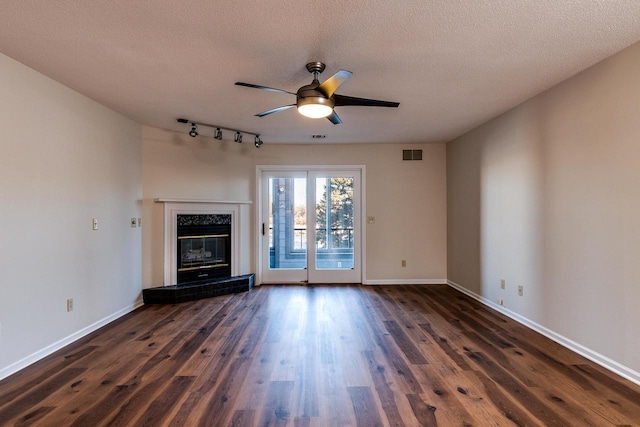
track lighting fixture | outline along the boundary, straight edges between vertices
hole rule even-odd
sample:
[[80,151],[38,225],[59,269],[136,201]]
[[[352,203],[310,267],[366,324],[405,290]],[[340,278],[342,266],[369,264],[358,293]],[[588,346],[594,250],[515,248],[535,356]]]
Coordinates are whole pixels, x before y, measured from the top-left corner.
[[254,143],[256,148],[260,148],[263,143],[259,135],[256,135],[254,139]]
[[222,130],[234,132],[234,141],[242,144],[243,134],[251,135],[255,136],[254,141],[255,147],[258,148],[263,144],[263,142],[259,134],[242,130],[227,128],[212,124],[196,122],[183,118],[179,118],[177,121],[183,124],[191,124],[191,129],[188,134],[194,138],[199,135],[198,126],[202,127],[202,126],[214,129],[213,138],[217,140],[223,140]]

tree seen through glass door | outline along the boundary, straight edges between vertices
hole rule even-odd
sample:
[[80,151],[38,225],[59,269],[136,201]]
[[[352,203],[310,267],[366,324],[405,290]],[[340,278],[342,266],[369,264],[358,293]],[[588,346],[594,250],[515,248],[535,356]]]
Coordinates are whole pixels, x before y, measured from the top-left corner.
[[316,264],[318,268],[335,269],[348,269],[353,268],[353,243],[354,211],[353,207],[354,177],[323,177],[316,179]]

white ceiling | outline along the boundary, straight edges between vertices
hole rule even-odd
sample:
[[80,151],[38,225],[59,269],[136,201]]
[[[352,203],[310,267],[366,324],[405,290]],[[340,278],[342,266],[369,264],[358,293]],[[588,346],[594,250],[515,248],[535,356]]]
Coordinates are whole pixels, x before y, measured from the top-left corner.
[[[0,51],[140,123],[161,128],[189,131],[186,125],[175,123],[178,117],[261,133],[264,142],[311,142],[310,134],[328,134],[320,143],[373,142],[414,143],[448,141],[635,42],[640,40],[640,0],[349,0],[253,0],[215,1],[121,0],[99,1],[65,0],[1,0],[0,5]],[[338,107],[336,111],[345,123],[333,126],[328,120],[303,118],[293,109],[261,118],[253,114],[296,101],[294,96],[235,86],[236,80],[294,91],[313,80],[304,65],[312,60],[328,64],[321,81],[343,68],[355,74],[338,90],[339,94],[400,102],[400,108]]]

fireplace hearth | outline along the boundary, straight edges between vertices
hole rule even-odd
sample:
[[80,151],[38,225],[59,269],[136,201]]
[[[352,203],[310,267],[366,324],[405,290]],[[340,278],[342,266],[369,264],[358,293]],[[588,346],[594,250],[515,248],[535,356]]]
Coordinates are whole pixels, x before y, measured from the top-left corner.
[[146,304],[173,304],[220,296],[230,294],[250,291],[254,285],[254,275],[250,274],[227,278],[223,278],[187,283],[176,285],[143,289],[143,299]]

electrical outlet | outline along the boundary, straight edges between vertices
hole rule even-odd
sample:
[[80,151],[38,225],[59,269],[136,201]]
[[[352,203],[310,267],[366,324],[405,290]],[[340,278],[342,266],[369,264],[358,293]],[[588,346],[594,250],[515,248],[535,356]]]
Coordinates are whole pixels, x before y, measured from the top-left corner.
[[137,226],[137,219],[135,218],[131,218],[130,223],[131,228],[136,228]]
[[523,296],[523,285],[519,285],[518,288],[518,294],[519,296]]
[[73,311],[73,300],[71,297],[69,300],[68,298],[66,302],[67,312],[69,312]]
[[503,299],[499,299],[499,304],[500,306],[504,306],[504,302]]
[[401,265],[402,267],[406,267],[407,263],[406,264],[406,260],[401,260]]
[[375,217],[373,216],[368,216],[367,219],[367,223],[370,224],[375,224]]
[[501,279],[501,289],[506,289],[506,283],[505,279]]
[[141,227],[141,218],[139,218],[141,217],[137,218],[137,223],[138,227]]

